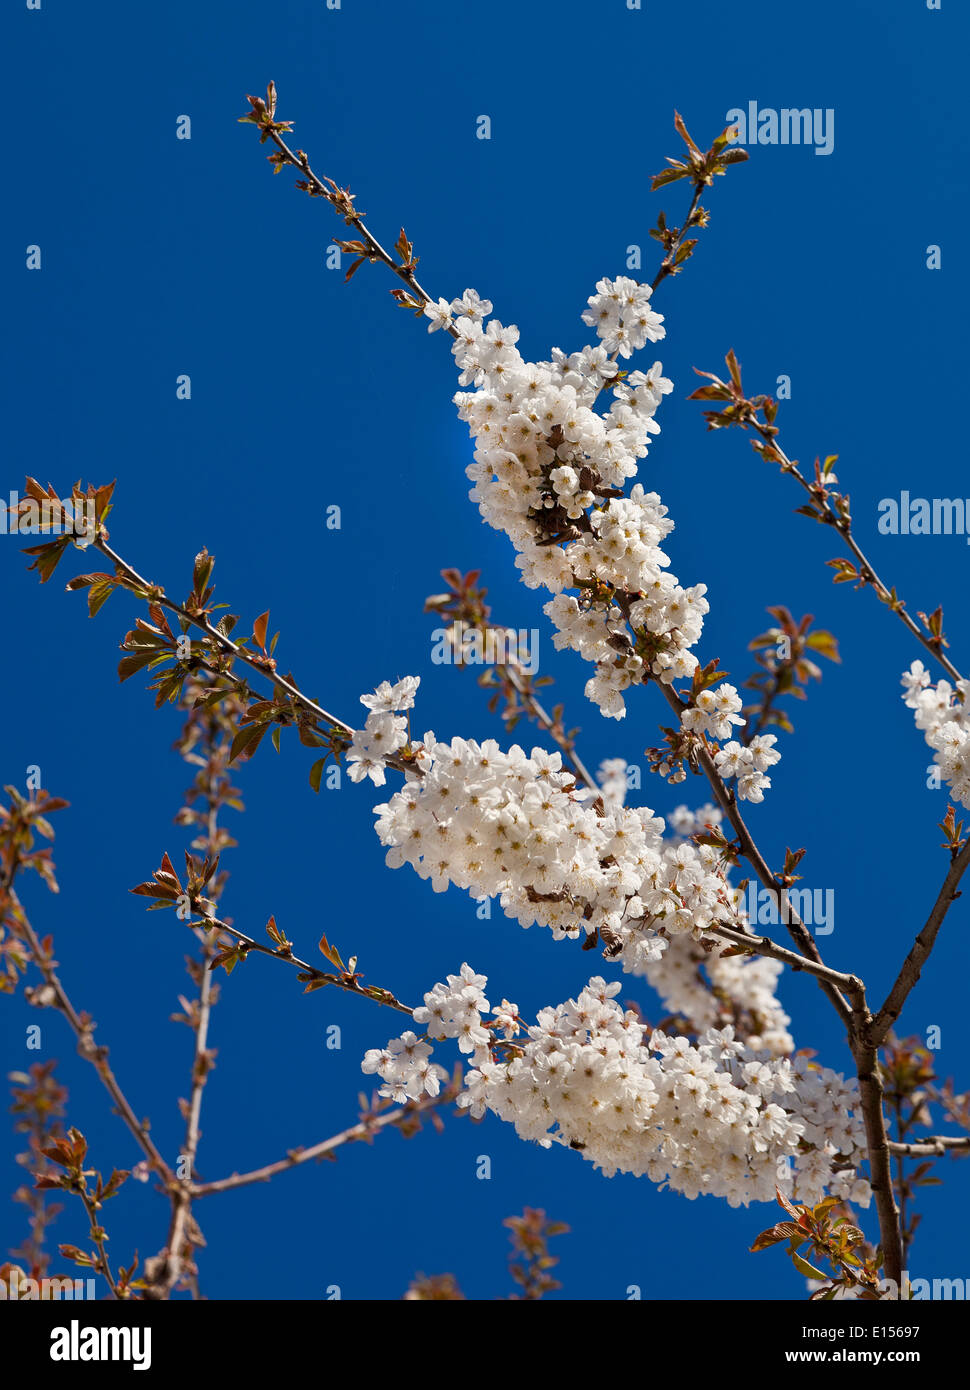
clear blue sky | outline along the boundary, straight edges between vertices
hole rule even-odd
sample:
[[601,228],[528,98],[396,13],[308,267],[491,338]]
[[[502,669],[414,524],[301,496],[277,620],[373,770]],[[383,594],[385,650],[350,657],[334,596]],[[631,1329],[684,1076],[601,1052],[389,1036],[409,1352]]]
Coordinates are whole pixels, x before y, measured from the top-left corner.
[[[927,752],[898,696],[900,671],[918,653],[902,627],[868,595],[830,584],[833,537],[792,512],[801,499],[733,433],[705,435],[690,368],[717,369],[733,345],[752,391],[793,383],[781,416],[787,448],[802,460],[837,452],[861,540],[913,610],[943,603],[956,662],[970,665],[964,537],[878,537],[876,503],[886,496],[965,496],[965,143],[955,104],[964,86],[968,20],[957,0],[798,0],[661,6],[494,0],[485,8],[435,1],[345,0],[339,12],[316,0],[154,6],[44,2],[39,12],[6,5],[8,208],[0,256],[9,303],[1,491],[20,487],[26,471],[58,486],[118,478],[111,540],[136,567],[181,597],[202,544],[216,554],[217,595],[248,620],[270,607],[281,659],[308,691],[351,722],[363,718],[357,696],[384,678],[421,673],[417,723],[443,737],[502,735],[469,674],[430,665],[430,624],[421,607],[444,565],[483,568],[498,619],[515,627],[541,626],[541,596],[516,584],[509,547],[467,500],[468,435],[449,402],[457,384],[446,342],[393,306],[389,274],[366,266],[348,287],[324,259],[339,222],[269,170],[253,129],[235,122],[271,77],[316,170],[352,187],[376,234],[391,242],[403,221],[434,296],[476,287],[534,358],[587,341],[579,316],[597,277],[622,273],[628,245],[644,245],[661,206],[677,221],[685,185],[650,194],[649,178],[677,148],[674,108],[707,144],[734,106],[833,108],[835,149],[760,147],[712,191],[712,222],[687,272],[657,294],[669,330],[661,355],[675,386],[642,479],[660,491],[678,526],[667,547],[682,582],[707,582],[712,606],[700,652],[742,678],[767,604],[783,603],[837,633],[844,659],[799,708],[768,798],[749,821],[775,864],[787,845],[807,847],[806,883],[836,890],[836,928],[824,945],[833,966],[863,972],[879,1000],[934,898],[945,867],[938,829],[945,793],[925,789]],[[211,1297],[318,1298],[335,1283],[347,1298],[398,1298],[415,1272],[453,1272],[471,1297],[507,1293],[505,1216],[538,1205],[573,1228],[558,1244],[566,1295],[615,1300],[637,1283],[647,1296],[801,1298],[805,1286],[779,1253],[744,1253],[774,1212],[660,1193],[645,1180],[601,1177],[572,1153],[525,1146],[496,1118],[345,1150],[339,1161],[203,1204],[202,1288]],[[39,929],[54,932],[64,982],[97,1021],[121,1081],[170,1156],[183,1136],[175,1098],[187,1092],[190,1034],[173,1023],[188,940],[171,916],[149,916],[127,890],[185,842],[172,820],[189,775],[171,748],[178,716],[155,712],[139,678],[117,685],[118,645],[138,609],[115,595],[94,621],[62,582],[85,566],[74,555],[44,590],[5,536],[0,561],[7,625],[3,781],[21,784],[30,763],[72,807],[58,817],[59,900],[32,886],[25,899]],[[467,958],[526,1013],[575,993],[599,959],[498,918],[480,923],[469,900],[384,869],[368,785],[312,794],[309,754],[291,739],[240,770],[246,800],[224,910],[257,935],[270,913],[306,955],[324,931],[375,980],[411,1001]],[[254,958],[226,982],[210,1035],[219,1060],[206,1094],[199,1168],[205,1179],[260,1164],[354,1122],[362,1053],[396,1031],[393,1015],[326,990],[304,998],[288,972]],[[139,1157],[58,1018],[6,1000],[1,1009],[4,1072],[57,1055],[96,1167],[128,1166]],[[942,1026],[941,1071],[965,1085],[966,910],[958,905],[904,1018],[905,1032]],[[584,664],[547,642],[544,660],[592,766],[610,755],[638,761],[668,712],[646,692],[619,726],[583,700]],[[966,1274],[965,1232],[950,1215],[969,1170],[943,1164],[950,1187],[927,1189],[911,1272],[941,1278]],[[114,1260],[155,1253],[165,1238],[166,1205],[132,1182],[107,1210]],[[782,985],[798,1041],[841,1069],[850,1059],[818,991],[803,977]],[[643,798],[662,814],[688,792],[654,783]],[[20,1241],[22,1214],[6,1205],[2,1245]],[[84,1223],[65,1212],[55,1238],[83,1241]],[[25,1052],[25,1028],[44,1024],[44,1052]],[[7,1137],[0,1170],[9,1191],[17,1178]],[[24,269],[29,244],[42,246],[43,270]],[[492,1156],[492,1180],[475,1180],[477,1155]],[[942,271],[926,270],[927,245],[942,246]],[[180,373],[192,375],[192,401],[175,399]],[[324,528],[329,504],[342,507],[343,530]],[[344,1030],[339,1053],[323,1045],[329,1024]],[[478,115],[491,116],[492,140],[474,138]],[[178,116],[191,116],[192,141],[176,140]]]

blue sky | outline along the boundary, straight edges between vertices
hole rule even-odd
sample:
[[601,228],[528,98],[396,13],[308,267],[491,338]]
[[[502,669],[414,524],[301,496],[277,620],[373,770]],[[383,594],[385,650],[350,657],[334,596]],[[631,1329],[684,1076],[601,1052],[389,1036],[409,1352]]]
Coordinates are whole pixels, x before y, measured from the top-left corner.
[[[542,627],[541,596],[516,584],[509,547],[466,499],[470,441],[450,402],[457,383],[446,341],[394,307],[389,274],[366,265],[348,287],[325,260],[339,221],[268,168],[254,131],[235,122],[271,77],[315,169],[351,186],[375,234],[391,243],[403,221],[432,295],[478,289],[534,359],[587,341],[580,315],[598,277],[622,273],[631,243],[656,263],[648,233],[661,207],[677,222],[684,184],[651,194],[648,180],[677,149],[674,108],[705,145],[746,104],[834,110],[834,150],[761,146],[710,193],[711,222],[686,273],[657,292],[667,329],[661,360],[675,383],[641,479],[660,492],[678,526],[666,548],[682,583],[707,582],[711,607],[700,652],[742,678],[767,604],[784,604],[837,634],[844,657],[795,715],[767,801],[748,818],[770,861],[804,844],[806,883],[836,890],[836,931],[823,943],[830,964],[862,973],[878,1001],[932,904],[945,868],[938,828],[946,796],[925,786],[929,754],[898,697],[900,672],[919,652],[872,595],[830,584],[833,537],[792,512],[801,498],[733,432],[705,435],[691,367],[717,370],[733,346],[753,392],[792,378],[780,419],[787,449],[804,462],[837,452],[860,540],[914,612],[943,602],[955,661],[966,669],[965,537],[879,536],[877,504],[883,497],[964,495],[962,182],[963,142],[953,103],[963,83],[968,21],[954,0],[931,12],[922,0],[749,0],[628,10],[623,3],[452,3],[297,0],[169,7],[44,2],[40,11],[6,6],[7,90],[19,118],[7,144],[12,205],[0,232],[10,323],[5,381],[3,496],[32,474],[59,487],[117,479],[111,542],[140,570],[182,597],[203,543],[216,555],[217,596],[248,621],[269,607],[280,659],[307,691],[351,723],[363,718],[357,696],[384,678],[421,673],[417,723],[441,736],[502,736],[471,676],[429,662],[431,624],[421,609],[443,566],[483,569],[497,619],[513,627]],[[523,1145],[501,1121],[448,1120],[444,1135],[397,1136],[202,1206],[202,1290],[213,1297],[398,1298],[415,1272],[453,1272],[470,1297],[507,1293],[505,1216],[538,1205],[573,1228],[558,1244],[565,1295],[616,1300],[634,1283],[650,1298],[800,1298],[805,1287],[779,1253],[744,1253],[774,1212],[660,1193],[645,1180],[603,1178],[574,1154]],[[178,1152],[191,1036],[173,1023],[188,940],[171,917],[148,917],[127,890],[185,842],[172,820],[190,776],[172,748],[178,717],[114,671],[137,606],[115,595],[94,621],[62,582],[86,566],[73,556],[43,590],[5,535],[0,560],[8,628],[3,781],[21,784],[30,763],[72,808],[58,816],[59,899],[32,885],[25,900],[39,930],[54,932],[64,983],[96,1020],[120,1079],[167,1154]],[[480,923],[470,900],[384,868],[369,784],[312,794],[308,752],[289,740],[239,770],[246,803],[223,909],[256,935],[271,913],[305,955],[324,931],[374,980],[412,1001],[466,958],[525,1013],[575,994],[599,960],[498,918]],[[206,1094],[199,1171],[208,1179],[269,1161],[355,1121],[361,1055],[396,1031],[393,1015],[324,990],[305,998],[286,971],[253,959],[226,982],[210,1035],[219,1060]],[[59,1020],[6,999],[0,1012],[5,1071],[56,1055],[95,1167],[130,1166],[138,1156]],[[591,766],[612,755],[638,761],[668,713],[647,691],[618,725],[583,700],[584,664],[546,641],[543,660]],[[956,907],[903,1021],[907,1033],[942,1027],[939,1070],[965,1084],[963,910]],[[965,1273],[965,1243],[949,1205],[966,1192],[966,1169],[946,1164],[948,1187],[927,1189],[911,1272],[941,1278]],[[151,1190],[130,1182],[108,1210],[114,1260],[162,1246],[167,1209]],[[781,986],[798,1041],[841,1069],[849,1056],[818,990],[802,977]],[[660,814],[705,792],[654,783],[643,797]],[[81,1241],[85,1224],[65,1212],[55,1237]],[[6,1206],[3,1246],[19,1242],[21,1213]],[[43,1023],[43,1053],[25,1053],[25,1028]],[[17,1176],[6,1140],[0,1169],[10,1190]],[[25,270],[26,246],[42,247],[43,270]],[[475,1179],[478,1155],[492,1157],[492,1180]],[[178,375],[191,375],[192,400],[176,400]],[[926,269],[927,246],[942,247],[942,270]],[[342,1027],[341,1051],[323,1045],[330,1024]],[[191,141],[175,139],[178,116],[191,116]],[[341,507],[342,530],[325,529],[329,505]],[[491,116],[491,140],[475,139],[479,115]]]

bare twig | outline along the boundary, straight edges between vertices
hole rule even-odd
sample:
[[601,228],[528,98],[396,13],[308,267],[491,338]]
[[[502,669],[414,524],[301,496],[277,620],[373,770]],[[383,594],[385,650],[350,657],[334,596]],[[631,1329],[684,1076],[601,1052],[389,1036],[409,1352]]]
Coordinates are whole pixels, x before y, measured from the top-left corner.
[[954,857],[929,917],[916,939],[887,998],[874,1019],[872,1036],[876,1046],[881,1045],[898,1018],[909,994],[919,979],[922,968],[931,953],[941,926],[951,903],[959,896],[958,885],[970,862],[970,838]]
[[829,984],[833,990],[842,991],[849,995],[863,988],[862,982],[855,976],[837,971],[819,962],[781,946],[771,938],[747,933],[722,925],[705,929],[709,934],[722,937],[757,954],[764,955],[780,961],[787,965],[794,971],[804,971],[814,976],[821,982]]
[[192,1194],[195,1198],[233,1190],[258,1182],[268,1181],[278,1174],[308,1162],[324,1158],[345,1144],[369,1140],[371,1136],[387,1127],[406,1125],[409,1119],[452,1099],[453,1088],[449,1087],[436,1097],[426,1096],[403,1107],[397,1107],[375,1116],[368,1116],[357,1124],[315,1145],[290,1151],[285,1158],[244,1173],[235,1173],[222,1179],[193,1185]]
[[122,1297],[115,1279],[112,1273],[105,1246],[105,1234],[100,1222],[94,1202],[86,1190],[81,1189],[78,1194],[81,1198],[89,1219],[90,1227],[90,1235],[98,1254],[98,1272],[103,1274],[111,1290],[113,1297],[117,1300],[122,1301]]

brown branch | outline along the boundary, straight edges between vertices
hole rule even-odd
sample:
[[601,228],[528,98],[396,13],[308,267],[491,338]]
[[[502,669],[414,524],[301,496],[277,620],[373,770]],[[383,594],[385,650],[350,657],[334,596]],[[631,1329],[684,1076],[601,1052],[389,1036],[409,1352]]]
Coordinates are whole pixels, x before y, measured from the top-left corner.
[[887,1133],[883,1105],[884,1088],[879,1068],[878,1050],[872,1039],[872,1016],[867,1004],[864,988],[852,994],[853,1024],[850,1040],[857,1071],[870,1171],[870,1183],[875,1199],[880,1232],[880,1242],[886,1275],[899,1289],[902,1275],[902,1237],[892,1180],[890,1145]]
[[360,986],[355,975],[338,975],[320,970],[296,956],[290,950],[274,949],[256,940],[224,921],[214,916],[206,916],[203,922],[189,924],[195,927],[215,928],[228,934],[241,944],[244,955],[254,951],[293,966],[301,972],[301,979],[305,976],[310,983],[317,982],[321,985],[333,985],[354,995],[369,999],[409,1015],[413,1014],[413,1009],[397,1000],[389,991],[377,986]]
[[98,1272],[103,1274],[111,1290],[113,1297],[119,1301],[123,1301],[117,1284],[111,1270],[105,1246],[105,1235],[99,1220],[94,1202],[86,1190],[81,1189],[78,1192],[87,1213],[90,1225],[90,1235],[98,1254],[99,1263],[95,1266]]
[[138,589],[144,591],[143,597],[177,616],[188,625],[202,631],[224,654],[242,662],[269,680],[274,686],[317,718],[348,735],[354,735],[353,727],[332,715],[304,694],[288,680],[267,668],[263,659],[252,655],[211,624],[206,616],[195,615],[185,607],[166,597],[160,588],[142,577],[99,536],[93,545]]
[[[163,1270],[155,1285],[158,1296],[168,1297],[178,1284],[185,1267],[184,1247],[195,1223],[191,1210],[195,1161],[201,1136],[200,1125],[202,1099],[211,1064],[208,1048],[208,1032],[212,1007],[216,993],[210,963],[215,952],[207,933],[200,929],[195,933],[201,952],[200,973],[197,978],[199,993],[195,1011],[192,1015],[194,1039],[191,1094],[187,1109],[185,1142],[180,1157],[185,1163],[185,1177],[173,1195],[173,1210],[163,1259]],[[221,846],[218,816],[225,794],[224,782],[232,735],[232,723],[225,710],[218,706],[205,712],[201,742],[206,754],[204,770],[198,777],[188,799],[201,794],[205,804],[205,835],[197,846],[208,858],[218,858]],[[180,748],[184,756],[190,756],[192,748],[192,716],[190,712],[185,735],[186,744]],[[209,891],[212,902],[220,898],[224,874],[213,878]]]
[[368,1139],[388,1126],[399,1126],[406,1123],[410,1118],[443,1103],[448,1103],[453,1098],[454,1086],[449,1086],[436,1097],[427,1096],[411,1102],[404,1108],[397,1107],[377,1116],[369,1116],[340,1133],[310,1147],[290,1151],[285,1158],[244,1173],[235,1173],[222,1179],[192,1185],[193,1197],[202,1197],[239,1188],[258,1182],[268,1181],[278,1174],[311,1161],[323,1158],[345,1144]]
[[783,962],[796,972],[804,971],[814,976],[821,982],[829,984],[833,990],[842,991],[849,995],[863,988],[862,981],[855,976],[837,971],[805,956],[781,946],[771,938],[759,936],[720,925],[706,928],[707,933],[722,937],[751,951]]
[[[407,286],[409,291],[423,304],[435,302],[414,275],[414,263],[397,262],[386,250],[366,226],[361,217],[354,209],[344,215],[345,222],[356,230],[367,246],[368,252],[366,259],[383,263]],[[269,137],[283,156],[283,163],[288,164],[300,171],[317,196],[321,196],[342,211],[348,206],[333,180],[319,178],[313,171],[304,150],[292,151],[276,130],[270,130]],[[453,324],[446,327],[446,331],[454,338],[458,337],[458,331]]]
[[[757,846],[740,813],[736,797],[727,787],[707,750],[702,747],[698,753],[698,761],[722,810],[729,820],[738,838],[743,856],[750,862],[763,886],[772,894],[778,907],[780,920],[784,922],[803,957],[817,965],[825,965],[809,931],[788,899],[784,886],[778,883]],[[851,1032],[851,1008],[840,990],[831,980],[815,972],[821,988],[832,1004],[847,1030]],[[679,719],[687,705],[667,683],[658,681],[661,690]]]
[[899,1016],[909,994],[919,979],[922,968],[931,953],[941,926],[951,903],[959,896],[958,885],[970,862],[970,838],[953,860],[929,917],[916,939],[887,998],[874,1019],[872,1034],[875,1046],[881,1045]]

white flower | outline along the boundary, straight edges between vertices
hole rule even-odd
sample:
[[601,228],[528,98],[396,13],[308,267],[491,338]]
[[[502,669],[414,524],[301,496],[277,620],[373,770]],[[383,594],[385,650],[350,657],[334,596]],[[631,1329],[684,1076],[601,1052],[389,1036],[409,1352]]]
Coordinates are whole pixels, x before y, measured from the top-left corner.
[[413,707],[415,694],[420,683],[420,677],[408,676],[393,685],[386,681],[382,682],[373,694],[361,696],[359,701],[367,708],[377,713],[389,713],[401,711]]
[[474,289],[466,289],[461,299],[456,299],[451,302],[450,311],[457,317],[464,317],[470,320],[479,322],[492,313],[493,304],[488,300],[482,300]]
[[431,333],[443,328],[448,330],[452,325],[452,309],[450,303],[440,297],[437,303],[429,302],[424,305],[424,313],[430,320],[428,332]]

